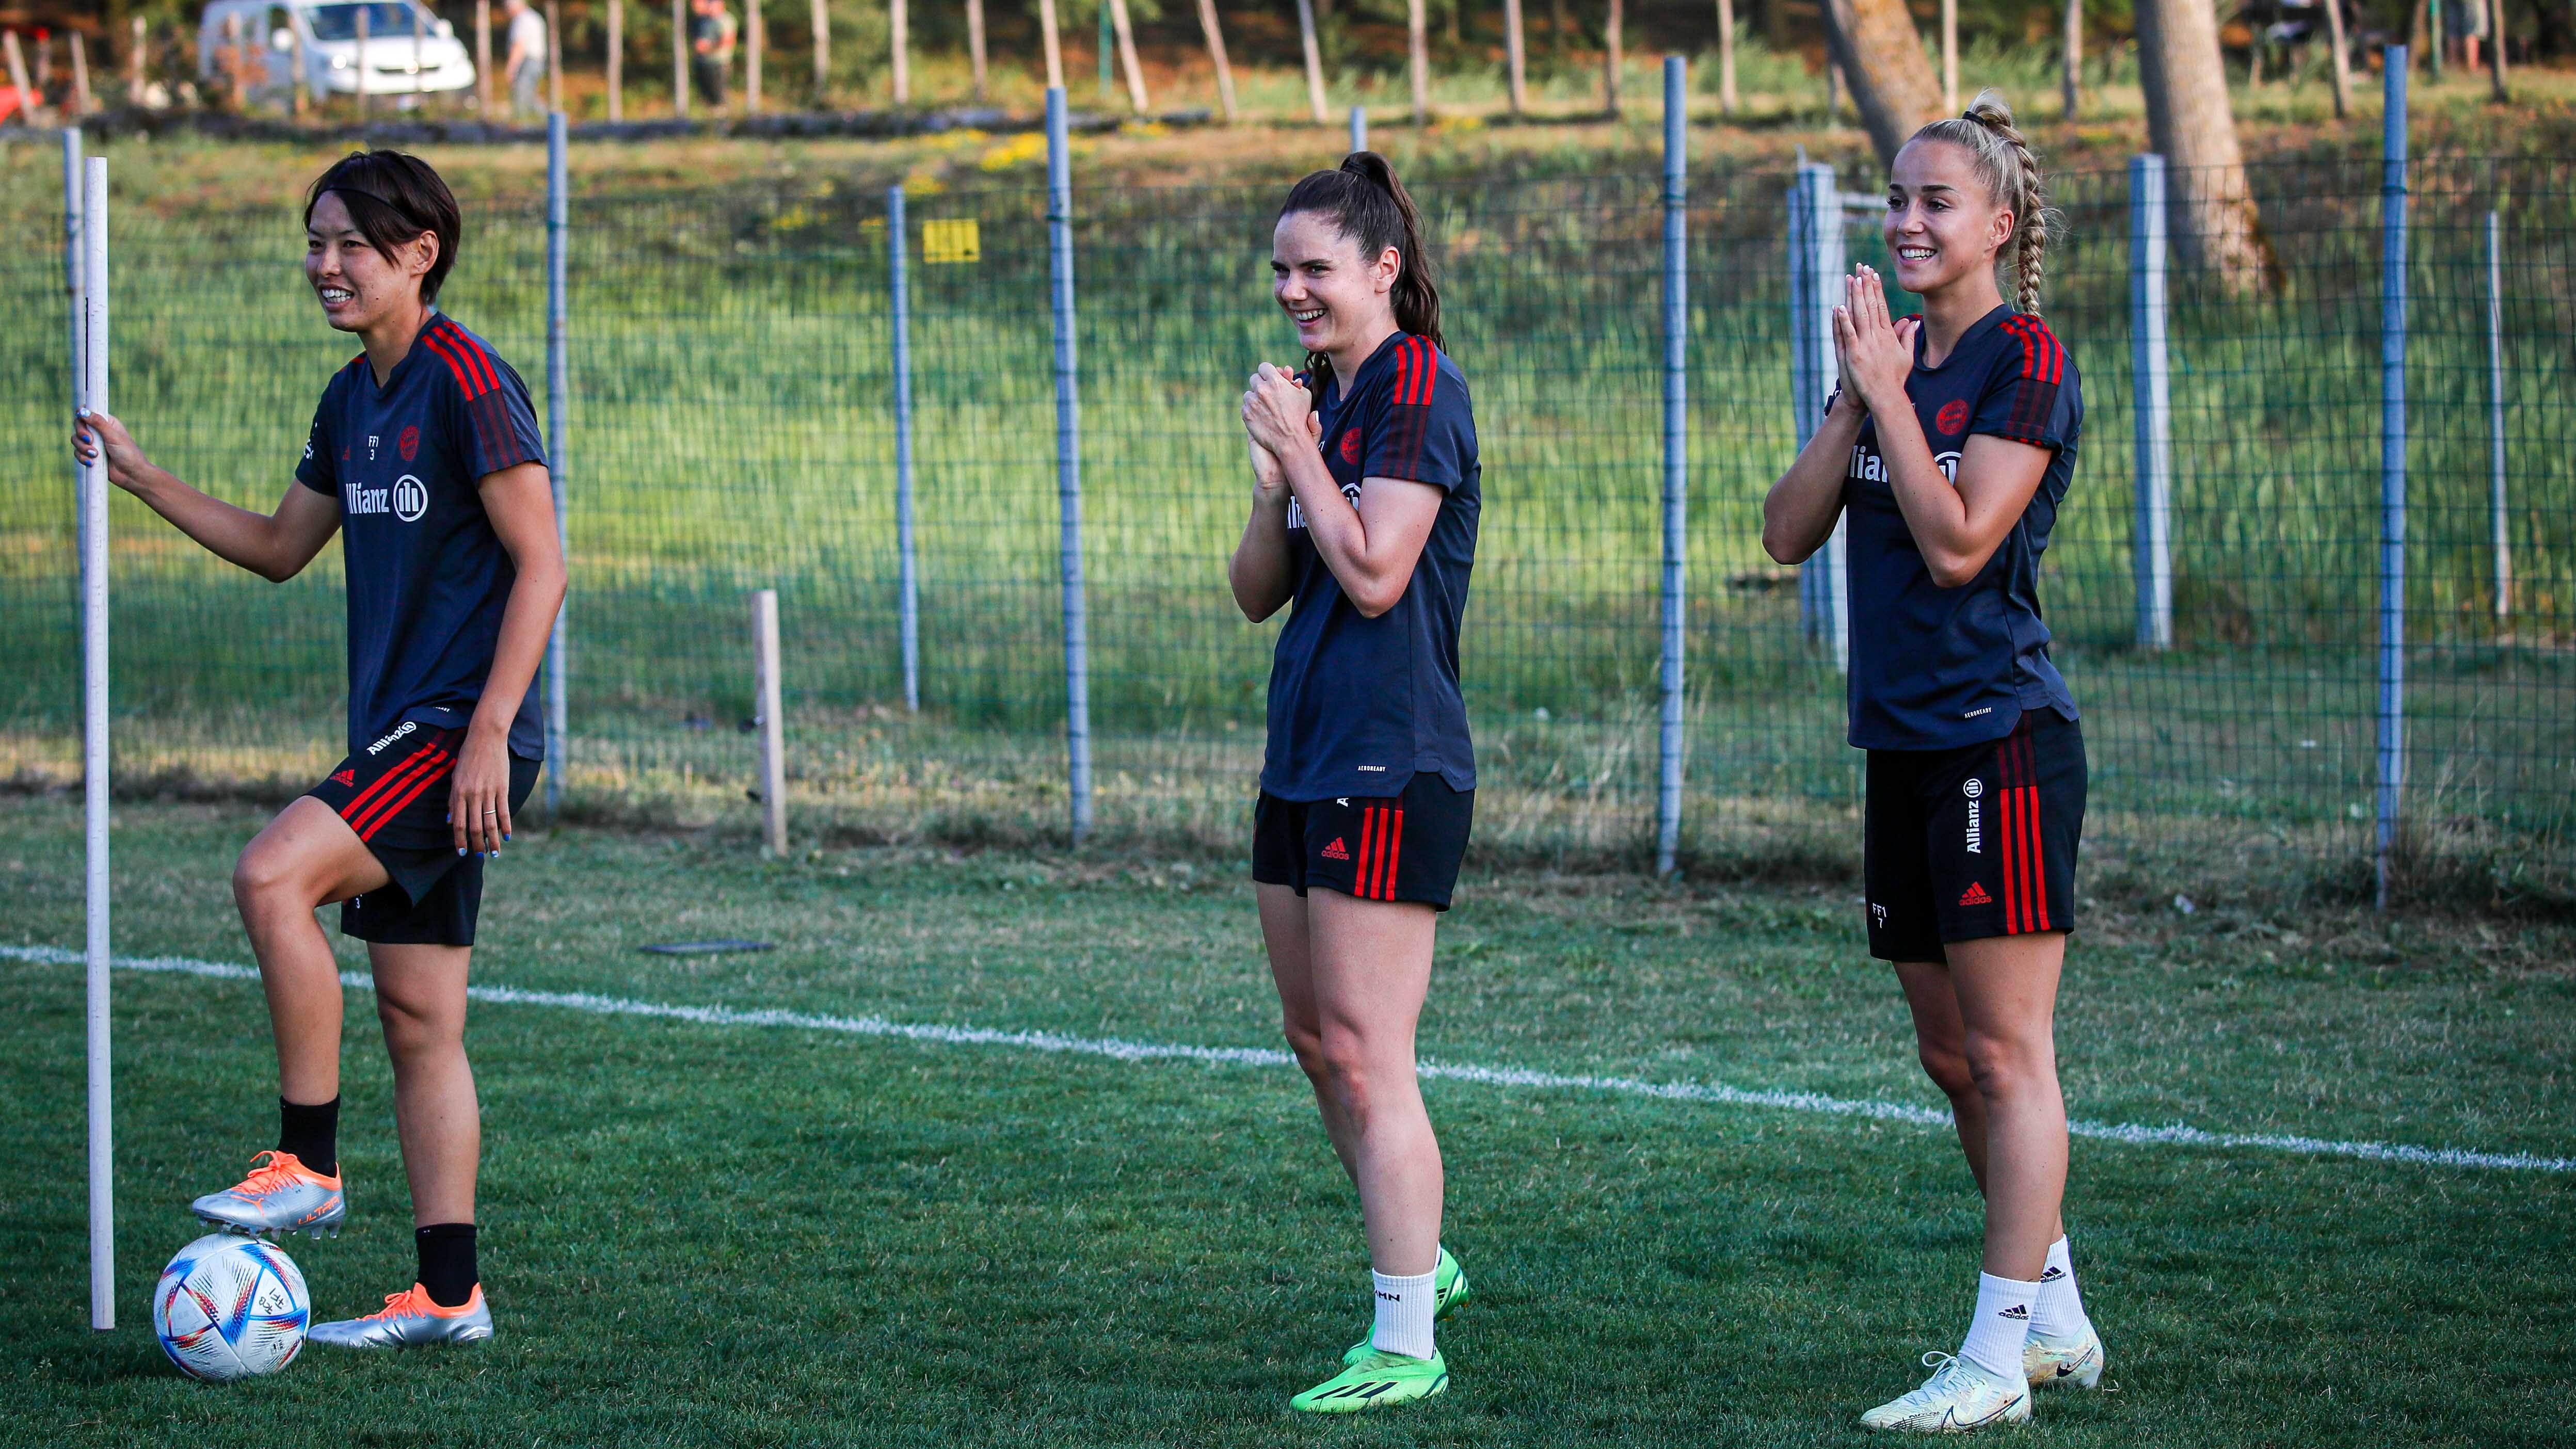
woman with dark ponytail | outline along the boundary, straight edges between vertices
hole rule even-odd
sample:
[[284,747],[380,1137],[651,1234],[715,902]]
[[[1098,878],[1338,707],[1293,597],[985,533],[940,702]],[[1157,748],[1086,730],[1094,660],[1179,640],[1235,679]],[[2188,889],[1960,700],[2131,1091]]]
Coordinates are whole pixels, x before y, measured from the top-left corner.
[[[1879,276],[1857,267],[1834,318],[1841,377],[1823,423],[1765,501],[1764,548],[1783,564],[1811,557],[1848,512],[1850,743],[1867,751],[1864,853],[1869,951],[1893,965],[1913,1017],[1921,1065],[1950,1100],[1968,1166],[1986,1201],[1983,1267],[1972,1324],[1957,1355],[1927,1354],[1928,1382],[1862,1416],[1867,1428],[1947,1432],[2030,1418],[2032,1385],[2098,1386],[2105,1358],[2076,1286],[2061,1214],[2069,1145],[2052,1041],[2054,1004],[2075,904],[2073,877],[2088,776],[2076,704],[2049,656],[2037,572],[2071,479],[2083,417],[2076,365],[2038,315],[2048,215],[2039,167],[2001,98],[1988,90],[1960,117],[1924,126],[1890,167],[1885,235],[1899,285],[1923,299],[1922,315],[1893,321]],[[2005,305],[1995,273],[2007,256],[2014,263],[2019,309]]]
[[1301,1412],[1349,1412],[1424,1399],[1446,1389],[1449,1371],[1435,1344],[1433,1323],[1468,1301],[1470,1285],[1440,1241],[1444,1183],[1440,1152],[1415,1079],[1414,1029],[1428,989],[1438,914],[1448,908],[1469,832],[1476,775],[1459,681],[1459,638],[1481,507],[1474,419],[1463,374],[1443,348],[1438,294],[1416,209],[1382,156],[1364,151],[1295,184],[1274,226],[1274,292],[1308,356],[1303,373],[1261,363],[1241,400],[1254,486],[1250,518],[1228,570],[1235,601],[1255,623],[1290,605],[1269,681],[1267,751],[1256,804],[1253,870],[1261,923],[1291,1047],[1313,1085],[1329,1140],[1358,1190],[1373,1273],[1374,1324],[1330,1377],[1290,1401]]

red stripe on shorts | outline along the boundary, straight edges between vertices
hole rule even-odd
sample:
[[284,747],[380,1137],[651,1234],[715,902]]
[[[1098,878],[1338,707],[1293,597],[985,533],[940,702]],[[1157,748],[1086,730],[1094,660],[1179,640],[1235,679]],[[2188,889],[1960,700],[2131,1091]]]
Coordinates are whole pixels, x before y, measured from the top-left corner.
[[388,821],[411,803],[430,784],[443,777],[452,765],[453,757],[441,749],[415,767],[410,769],[401,784],[381,798],[358,818],[351,821],[363,841],[368,840]]
[[343,818],[352,821],[365,810],[371,800],[424,758],[440,748],[435,740],[425,743],[393,769],[371,783],[339,811]]
[[1392,810],[1392,826],[1387,845],[1385,867],[1382,882],[1383,890],[1380,898],[1391,901],[1395,899],[1397,872],[1400,861],[1400,852],[1404,813],[1399,805]]

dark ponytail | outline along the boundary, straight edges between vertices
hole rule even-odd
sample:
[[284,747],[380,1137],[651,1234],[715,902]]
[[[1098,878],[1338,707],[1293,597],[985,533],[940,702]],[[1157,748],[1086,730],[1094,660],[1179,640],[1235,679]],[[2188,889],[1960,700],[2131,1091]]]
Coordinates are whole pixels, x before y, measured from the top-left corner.
[[[1381,154],[1364,151],[1349,154],[1338,169],[1310,173],[1295,184],[1279,215],[1310,213],[1332,218],[1341,233],[1355,241],[1364,260],[1373,263],[1390,246],[1399,252],[1399,271],[1389,297],[1399,330],[1424,337],[1445,352],[1440,320],[1440,301],[1433,269],[1421,241],[1423,229],[1419,211]],[[1308,362],[1316,395],[1330,372],[1329,357],[1310,353]]]

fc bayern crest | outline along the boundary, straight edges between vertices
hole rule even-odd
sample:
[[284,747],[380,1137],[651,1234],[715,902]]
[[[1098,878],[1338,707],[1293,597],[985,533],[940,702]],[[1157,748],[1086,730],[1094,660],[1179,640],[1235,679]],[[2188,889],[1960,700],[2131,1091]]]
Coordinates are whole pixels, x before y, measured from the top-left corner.
[[[1936,417],[1936,430],[1943,435],[1955,435],[1963,431],[1969,421],[1969,409],[1964,401],[1955,399],[1943,405]],[[408,445],[409,437],[408,432],[405,439]],[[405,456],[410,456],[407,450]]]
[[1360,429],[1354,427],[1345,432],[1339,443],[1339,450],[1345,462],[1356,464],[1360,459],[1360,450],[1361,434]]
[[398,450],[400,458],[406,462],[412,461],[416,455],[419,443],[419,429],[413,425],[405,425],[398,436]]

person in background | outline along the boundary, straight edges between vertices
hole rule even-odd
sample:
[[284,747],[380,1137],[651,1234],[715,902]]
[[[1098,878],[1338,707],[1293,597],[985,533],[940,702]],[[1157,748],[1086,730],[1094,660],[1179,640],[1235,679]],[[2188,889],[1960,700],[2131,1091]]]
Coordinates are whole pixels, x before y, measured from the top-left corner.
[[721,109],[726,103],[728,79],[736,42],[736,21],[722,0],[691,0],[692,18],[690,26],[691,72],[698,97],[705,105]]
[[538,89],[545,75],[548,56],[547,23],[526,0],[506,0],[508,52],[505,72],[510,85],[512,117],[543,115]]
[[2467,71],[2475,72],[2481,68],[2481,43],[2489,29],[2488,0],[2444,0],[2444,37],[2456,40],[2455,57]]

